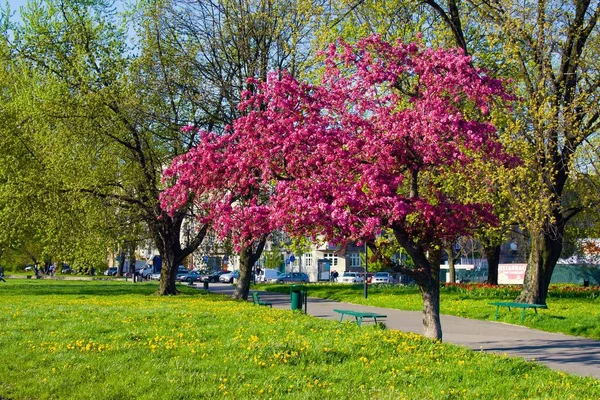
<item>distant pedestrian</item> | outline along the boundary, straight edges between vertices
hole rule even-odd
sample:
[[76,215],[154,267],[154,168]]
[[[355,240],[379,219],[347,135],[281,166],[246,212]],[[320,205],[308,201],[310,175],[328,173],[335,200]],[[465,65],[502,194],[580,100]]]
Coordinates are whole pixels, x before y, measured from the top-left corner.
[[0,280],[4,282],[6,282],[5,278],[4,277],[4,270],[2,266],[0,266]]
[[335,270],[334,270],[331,275],[332,279],[333,282],[337,282],[337,277],[338,279],[339,273]]

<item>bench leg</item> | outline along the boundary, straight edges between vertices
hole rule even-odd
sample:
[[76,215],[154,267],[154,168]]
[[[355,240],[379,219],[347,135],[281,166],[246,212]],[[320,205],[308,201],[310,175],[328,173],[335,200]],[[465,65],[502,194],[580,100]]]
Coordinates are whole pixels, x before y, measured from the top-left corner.
[[360,328],[362,321],[362,317],[356,317],[357,326],[359,326]]
[[343,319],[344,314],[340,313],[340,318],[339,322],[341,323]]
[[499,314],[499,306],[497,306],[495,314],[495,320],[498,320]]
[[525,322],[524,321],[525,314],[526,308],[523,308],[522,310],[521,323]]

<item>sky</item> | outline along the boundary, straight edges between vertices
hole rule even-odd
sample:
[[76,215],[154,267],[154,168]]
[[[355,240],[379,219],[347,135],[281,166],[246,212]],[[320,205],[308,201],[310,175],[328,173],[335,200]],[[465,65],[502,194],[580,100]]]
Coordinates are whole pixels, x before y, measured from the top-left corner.
[[12,11],[18,11],[18,9],[22,6],[24,6],[27,0],[11,0],[5,1],[7,0],[1,0],[2,5],[4,6],[4,4],[8,3]]

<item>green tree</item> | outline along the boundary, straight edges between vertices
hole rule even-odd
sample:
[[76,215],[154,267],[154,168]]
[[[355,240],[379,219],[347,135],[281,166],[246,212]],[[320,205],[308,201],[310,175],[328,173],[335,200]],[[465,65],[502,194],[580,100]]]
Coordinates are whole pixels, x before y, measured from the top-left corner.
[[[182,134],[178,128],[190,122],[195,113],[185,92],[170,91],[179,72],[176,65],[178,60],[161,51],[157,36],[148,35],[138,42],[140,55],[134,57],[126,44],[126,27],[117,25],[111,2],[48,1],[29,3],[21,16],[23,22],[14,32],[15,42],[13,51],[35,85],[19,87],[18,95],[31,104],[19,110],[23,133],[32,136],[26,142],[36,147],[32,152],[43,167],[49,189],[44,197],[62,197],[64,207],[47,216],[53,230],[71,234],[74,242],[95,242],[101,232],[107,233],[113,243],[131,235],[127,231],[140,222],[144,223],[163,257],[165,270],[159,292],[163,294],[175,294],[175,270],[183,258],[197,247],[207,228],[201,227],[189,243],[180,243],[180,228],[186,216],[183,212],[171,217],[162,212],[158,204],[158,196],[162,188],[161,177],[162,169],[172,157],[194,144],[194,138]],[[91,217],[103,229],[87,232],[69,232],[69,224],[64,226],[64,215],[69,215],[80,224]],[[151,24],[143,24],[142,28],[151,33]],[[81,212],[74,213],[68,208],[76,206]],[[104,245],[101,253],[105,258],[108,247]]]
[[507,130],[507,134],[517,136],[524,146],[521,153],[524,164],[521,171],[507,180],[513,211],[528,231],[531,243],[527,270],[523,289],[518,301],[545,304],[550,278],[562,250],[566,223],[586,206],[578,199],[568,204],[565,189],[570,177],[578,172],[573,163],[577,150],[586,140],[597,132],[600,109],[597,101],[598,87],[598,31],[597,22],[600,15],[600,6],[585,0],[576,0],[571,3],[539,1],[532,5],[508,1],[489,2],[468,1],[469,7],[460,8],[460,2],[448,1],[446,11],[433,1],[427,1],[446,22],[459,46],[478,55],[475,50],[468,48],[462,26],[475,23],[485,35],[485,43],[490,47],[501,46],[504,56],[495,62],[508,65],[513,77],[518,79],[515,89],[523,98],[523,108],[516,113],[519,118],[513,129]]
[[[265,80],[269,71],[285,68],[293,74],[302,73],[308,63],[310,44],[314,31],[314,26],[319,23],[324,1],[276,0],[254,0],[248,1],[218,0],[213,2],[199,1],[166,1],[160,3],[161,15],[156,21],[169,42],[168,46],[187,60],[193,78],[189,85],[197,97],[197,107],[206,120],[194,120],[193,124],[200,129],[225,133],[225,128],[241,115],[237,107],[243,92],[254,88],[246,82],[249,77]],[[237,298],[247,298],[253,265],[259,260],[268,236],[262,235],[240,247],[240,278],[233,296]],[[268,193],[264,193],[263,199],[268,200]],[[236,201],[245,201],[242,197]]]

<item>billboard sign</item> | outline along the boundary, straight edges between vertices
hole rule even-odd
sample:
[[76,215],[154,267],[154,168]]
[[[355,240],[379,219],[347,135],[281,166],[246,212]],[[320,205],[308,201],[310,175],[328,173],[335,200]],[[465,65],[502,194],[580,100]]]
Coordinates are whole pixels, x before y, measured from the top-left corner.
[[522,285],[523,283],[527,264],[498,264],[498,284],[517,284]]

